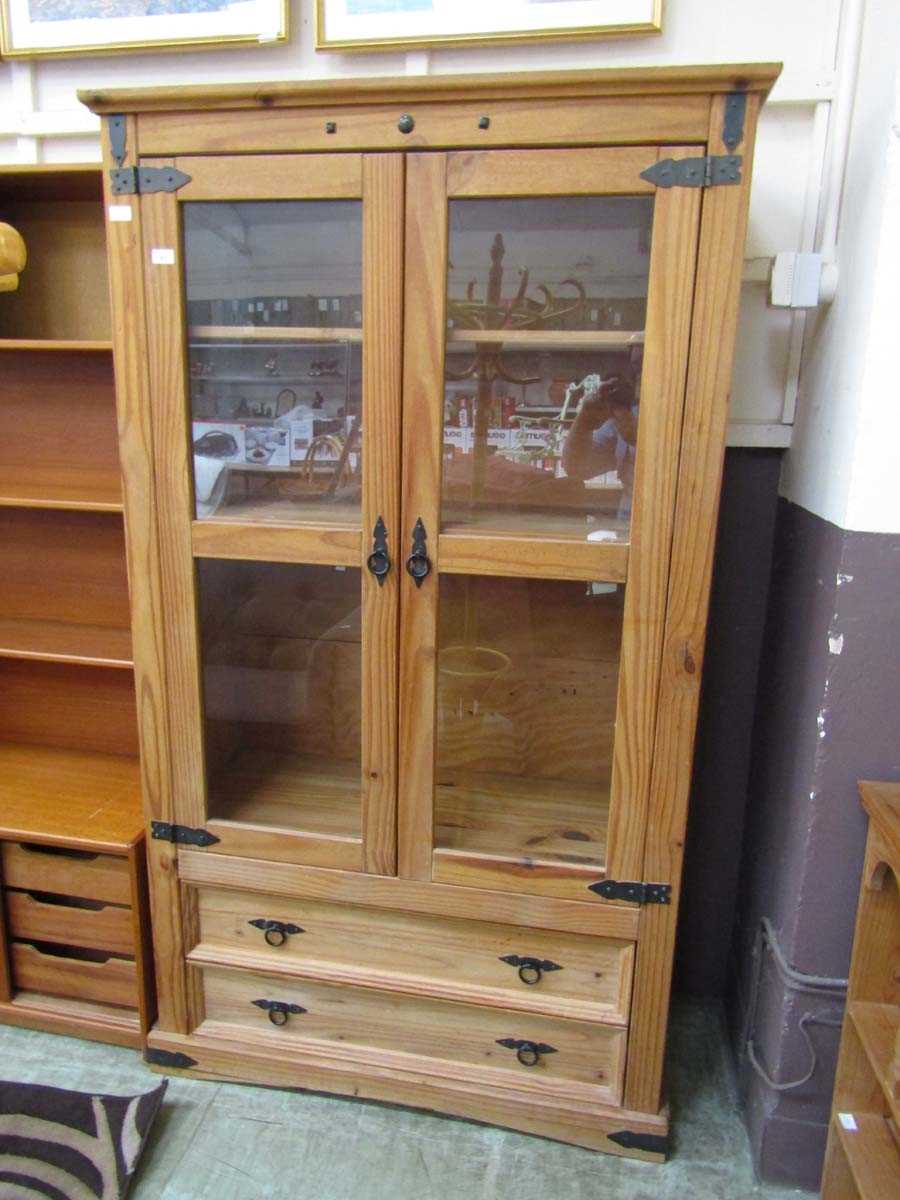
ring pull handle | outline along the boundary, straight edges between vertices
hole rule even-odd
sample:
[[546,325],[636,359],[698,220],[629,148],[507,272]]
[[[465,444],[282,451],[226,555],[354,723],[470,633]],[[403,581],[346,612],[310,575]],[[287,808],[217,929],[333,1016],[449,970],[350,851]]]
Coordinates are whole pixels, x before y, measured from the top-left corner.
[[556,1048],[547,1044],[524,1039],[505,1038],[497,1040],[497,1044],[516,1051],[517,1062],[526,1067],[532,1067],[537,1066],[544,1055],[556,1052]]
[[372,575],[376,578],[379,586],[383,586],[384,580],[391,567],[391,562],[387,548],[387,530],[382,517],[379,515],[373,530],[373,549],[367,560],[367,566]]
[[412,551],[406,562],[406,570],[413,579],[418,589],[431,570],[431,562],[427,555],[427,532],[420,516],[416,522],[412,534]]
[[264,999],[252,1000],[252,1004],[267,1012],[268,1018],[273,1025],[280,1027],[285,1025],[291,1015],[297,1015],[305,1013],[306,1009],[298,1005],[286,1002]]
[[542,960],[535,957],[512,954],[504,956],[500,956],[500,960],[518,969],[518,976],[525,985],[535,985],[540,982],[544,973],[562,969],[561,965],[549,960]]
[[261,918],[248,921],[250,925],[263,931],[265,940],[273,949],[284,945],[289,935],[299,934],[305,932],[302,928],[294,924],[271,919]]

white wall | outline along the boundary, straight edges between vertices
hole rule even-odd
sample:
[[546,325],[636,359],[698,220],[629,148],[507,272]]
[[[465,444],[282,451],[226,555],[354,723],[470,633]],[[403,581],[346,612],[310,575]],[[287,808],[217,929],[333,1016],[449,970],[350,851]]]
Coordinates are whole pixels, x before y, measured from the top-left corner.
[[840,282],[834,304],[820,312],[806,341],[794,443],[785,463],[781,490],[790,499],[841,527],[876,532],[900,532],[900,175],[900,4],[895,0],[867,0],[839,237]]
[[[0,161],[32,160],[71,161],[97,158],[96,123],[73,100],[77,87],[162,84],[416,72],[491,71],[709,62],[784,61],[784,72],[763,115],[758,145],[747,250],[748,260],[766,260],[778,250],[799,249],[803,235],[805,202],[811,167],[813,179],[821,147],[814,138],[816,104],[831,98],[840,0],[666,0],[662,36],[588,42],[439,50],[428,53],[334,55],[313,50],[314,0],[294,0],[293,38],[286,46],[189,53],[103,57],[0,64]],[[787,444],[785,401],[791,335],[798,322],[788,313],[767,308],[764,285],[747,283],[745,287],[733,390],[730,441],[735,444]],[[34,129],[83,130],[79,136],[32,138]]]

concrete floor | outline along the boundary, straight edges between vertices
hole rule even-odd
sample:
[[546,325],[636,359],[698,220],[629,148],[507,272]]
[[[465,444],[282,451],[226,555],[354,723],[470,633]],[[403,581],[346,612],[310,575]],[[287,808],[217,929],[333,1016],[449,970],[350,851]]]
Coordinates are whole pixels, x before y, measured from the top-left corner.
[[[788,1200],[809,1194],[756,1184],[753,1177],[747,1140],[737,1112],[718,1008],[679,1005],[673,1018],[670,1075],[676,1151],[667,1165],[658,1166],[595,1153],[504,1130],[394,1107],[309,1094],[174,1078],[150,1139],[128,1200],[752,1200]],[[122,1094],[147,1089],[158,1081],[133,1051],[0,1025],[0,1078]]]

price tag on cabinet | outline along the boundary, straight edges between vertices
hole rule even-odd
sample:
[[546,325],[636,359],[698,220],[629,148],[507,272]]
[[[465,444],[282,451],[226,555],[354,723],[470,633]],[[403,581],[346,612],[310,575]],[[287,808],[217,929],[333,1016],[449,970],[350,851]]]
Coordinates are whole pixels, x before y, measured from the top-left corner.
[[167,247],[151,248],[151,263],[154,265],[175,265],[175,249]]

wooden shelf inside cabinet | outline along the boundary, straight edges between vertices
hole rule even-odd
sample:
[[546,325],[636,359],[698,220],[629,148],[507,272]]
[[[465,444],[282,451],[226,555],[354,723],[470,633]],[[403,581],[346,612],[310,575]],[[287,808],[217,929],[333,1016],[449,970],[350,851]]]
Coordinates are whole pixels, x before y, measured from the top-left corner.
[[188,331],[190,340],[266,342],[362,342],[363,330],[357,327],[302,327],[280,326],[191,326]]
[[27,352],[112,354],[112,342],[108,340],[53,339],[47,338],[0,338],[0,353]]
[[117,668],[133,668],[131,635],[129,630],[56,621],[6,619],[0,614],[0,657],[16,658],[55,662],[68,662]]
[[0,741],[0,839],[53,840],[72,848],[122,852],[135,844],[144,835],[138,763],[136,758]]
[[85,470],[69,467],[36,466],[32,468],[0,465],[0,507],[20,507],[101,512],[123,512],[121,479],[117,470]]
[[644,331],[504,329],[455,329],[448,330],[447,341],[451,349],[458,345],[503,345],[508,348],[520,348],[524,350],[563,350],[567,349],[598,350],[626,349],[644,342]]

